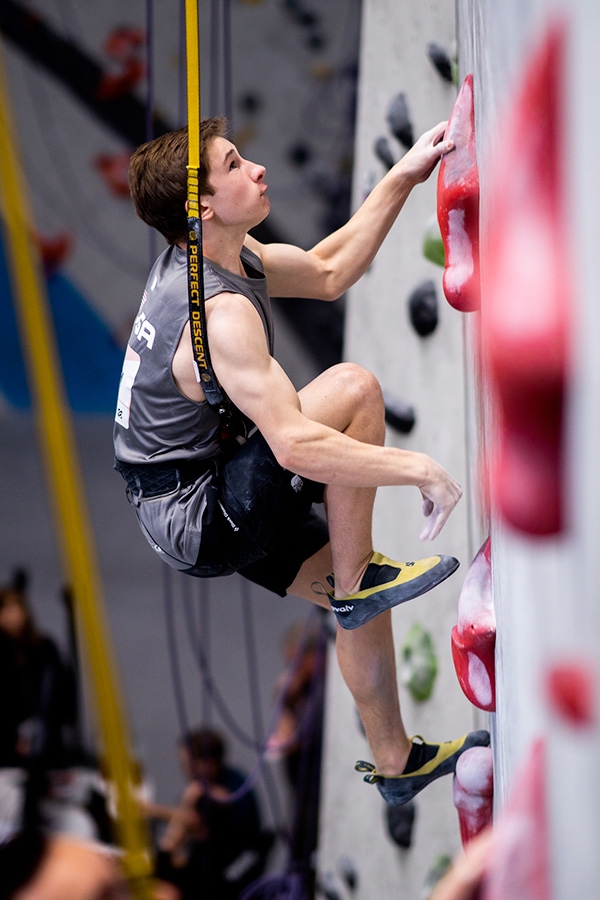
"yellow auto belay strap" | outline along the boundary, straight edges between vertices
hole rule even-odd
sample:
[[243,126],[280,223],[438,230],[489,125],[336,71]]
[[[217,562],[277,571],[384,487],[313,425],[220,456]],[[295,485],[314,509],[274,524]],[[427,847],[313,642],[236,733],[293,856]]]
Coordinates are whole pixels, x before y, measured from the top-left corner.
[[198,380],[201,384],[208,403],[217,409],[221,416],[225,415],[228,403],[217,381],[211,364],[207,339],[204,288],[202,238],[199,197],[200,141],[200,63],[197,0],[186,0],[186,27],[188,142],[187,190],[188,212],[187,258],[188,266],[188,297],[192,345]]

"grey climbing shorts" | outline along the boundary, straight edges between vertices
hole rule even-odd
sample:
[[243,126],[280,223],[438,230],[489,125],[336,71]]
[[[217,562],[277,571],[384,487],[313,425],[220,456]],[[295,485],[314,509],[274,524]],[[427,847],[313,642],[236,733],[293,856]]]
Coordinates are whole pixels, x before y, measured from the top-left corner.
[[167,563],[185,573],[198,577],[213,577],[236,572],[283,597],[304,562],[329,542],[326,520],[312,506],[322,503],[324,486],[283,469],[276,460],[262,435],[257,431],[233,456],[215,458],[199,464],[195,479],[188,463],[183,475],[178,474],[158,489],[168,492],[136,490],[136,484],[119,468],[128,481],[128,498],[134,507],[143,532],[151,545]]

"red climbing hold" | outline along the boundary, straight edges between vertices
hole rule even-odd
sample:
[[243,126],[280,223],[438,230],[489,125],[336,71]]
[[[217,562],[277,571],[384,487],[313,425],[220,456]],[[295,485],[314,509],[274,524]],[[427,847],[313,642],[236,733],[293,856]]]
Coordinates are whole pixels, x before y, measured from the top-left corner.
[[119,64],[121,71],[117,72],[108,72],[103,75],[96,92],[97,99],[112,100],[123,96],[128,93],[141,81],[145,74],[145,65],[140,57],[140,53],[144,46],[144,33],[138,28],[121,27],[116,29],[109,35],[104,44],[104,50],[107,56]]
[[104,51],[109,58],[120,61],[127,61],[137,54],[144,45],[145,37],[144,31],[138,28],[123,26],[114,29],[108,36],[104,42]]
[[464,581],[459,598],[457,624],[451,632],[452,656],[457,676],[464,694],[475,706],[486,711],[495,711],[496,702],[495,681],[495,650],[496,628],[492,594],[491,549],[490,539],[487,538],[471,564]]
[[63,232],[53,237],[48,237],[36,234],[35,239],[38,246],[43,267],[46,278],[50,278],[68,257],[72,250],[74,241],[73,236],[70,232]]
[[131,153],[127,151],[117,154],[101,154],[96,157],[93,162],[95,167],[101,175],[110,191],[116,196],[124,198],[129,198],[128,174],[128,170]]
[[457,762],[453,784],[453,799],[459,818],[461,841],[464,846],[492,822],[493,812],[493,759],[491,747],[473,747],[462,754]]
[[532,745],[528,757],[513,786],[507,803],[494,827],[493,851],[490,855],[481,893],[482,900],[551,900],[548,853],[548,836],[545,780],[546,776],[545,752],[544,743],[540,739]]
[[540,49],[534,52],[509,113],[498,129],[502,142],[490,171],[489,208],[493,213],[487,238],[481,325],[482,358],[498,417],[498,442],[490,448],[492,454],[488,480],[492,505],[515,528],[527,534],[546,535],[560,532],[563,526],[563,400],[568,377],[572,287],[568,249],[568,232],[563,205],[562,100],[564,28],[551,26]]
[[549,699],[554,710],[565,723],[577,727],[593,726],[598,721],[594,671],[590,665],[577,661],[554,664],[548,672],[546,680]]
[[437,187],[437,215],[445,251],[445,269],[443,277],[443,289],[448,302],[459,311],[469,312],[480,308],[479,218],[479,179],[476,155],[474,111],[473,76],[467,75],[456,99],[443,139],[454,141],[455,149],[441,157]]

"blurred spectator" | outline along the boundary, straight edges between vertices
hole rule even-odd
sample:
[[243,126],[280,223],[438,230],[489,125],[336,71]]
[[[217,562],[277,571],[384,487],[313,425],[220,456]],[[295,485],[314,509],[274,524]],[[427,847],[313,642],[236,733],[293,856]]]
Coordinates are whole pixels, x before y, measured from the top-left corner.
[[74,751],[77,711],[76,685],[72,670],[64,662],[54,641],[39,631],[34,621],[26,596],[27,575],[21,570],[16,572],[11,584],[0,587],[0,766],[8,767],[28,766],[34,759],[37,764],[46,768],[59,768],[72,764]]
[[227,764],[225,743],[219,733],[207,728],[193,731],[180,743],[181,764],[189,783],[184,790],[180,805],[170,819],[161,840],[157,871],[160,876],[174,883],[180,888],[183,900],[210,899],[235,900],[244,888],[263,872],[268,854],[274,839],[272,833],[262,829],[260,812],[254,790],[246,782],[243,773]]
[[[60,834],[49,835],[37,830],[26,830],[14,836],[10,841],[0,845],[0,900],[133,900],[116,854],[101,845]],[[151,881],[149,885],[149,900],[179,900],[179,895],[174,887],[163,882]]]
[[293,792],[293,807],[290,843],[291,864],[294,870],[303,874],[307,890],[310,895],[315,881],[315,853],[318,843],[319,809],[321,777],[323,716],[328,630],[327,613],[323,610],[315,610],[307,623],[296,623],[284,634],[283,655],[287,666],[276,682],[282,710],[275,728],[267,743],[266,754],[271,759],[283,758],[286,773]]
[[267,757],[271,759],[283,758],[288,779],[292,788],[297,788],[306,726],[313,723],[307,722],[315,680],[322,680],[324,676],[324,661],[323,654],[319,652],[319,640],[320,628],[319,623],[309,629],[303,622],[292,623],[283,636],[282,653],[286,667],[277,680],[276,688],[282,705],[280,716],[268,740],[266,749]]

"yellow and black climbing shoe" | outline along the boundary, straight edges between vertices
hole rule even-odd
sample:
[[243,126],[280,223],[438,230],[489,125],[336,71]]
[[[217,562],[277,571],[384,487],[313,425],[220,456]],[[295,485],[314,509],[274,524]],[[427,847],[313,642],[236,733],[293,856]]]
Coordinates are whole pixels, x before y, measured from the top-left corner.
[[490,733],[484,729],[466,734],[457,740],[435,744],[426,743],[419,735],[410,739],[413,743],[407,764],[403,773],[397,776],[383,776],[377,773],[375,766],[371,763],[359,760],[355,766],[356,771],[368,773],[363,777],[366,782],[377,785],[378,790],[386,802],[391,805],[401,805],[407,803],[432,782],[442,776],[454,773],[457,761],[463,752],[477,746],[490,746]]
[[[450,576],[459,567],[459,561],[451,556],[435,556],[411,562],[397,562],[375,551],[361,580],[360,589],[357,593],[343,599],[335,598],[333,592],[325,591],[338,621],[342,627],[349,630],[359,627],[384,611],[426,593]],[[333,587],[333,577],[329,576],[328,580]]]

